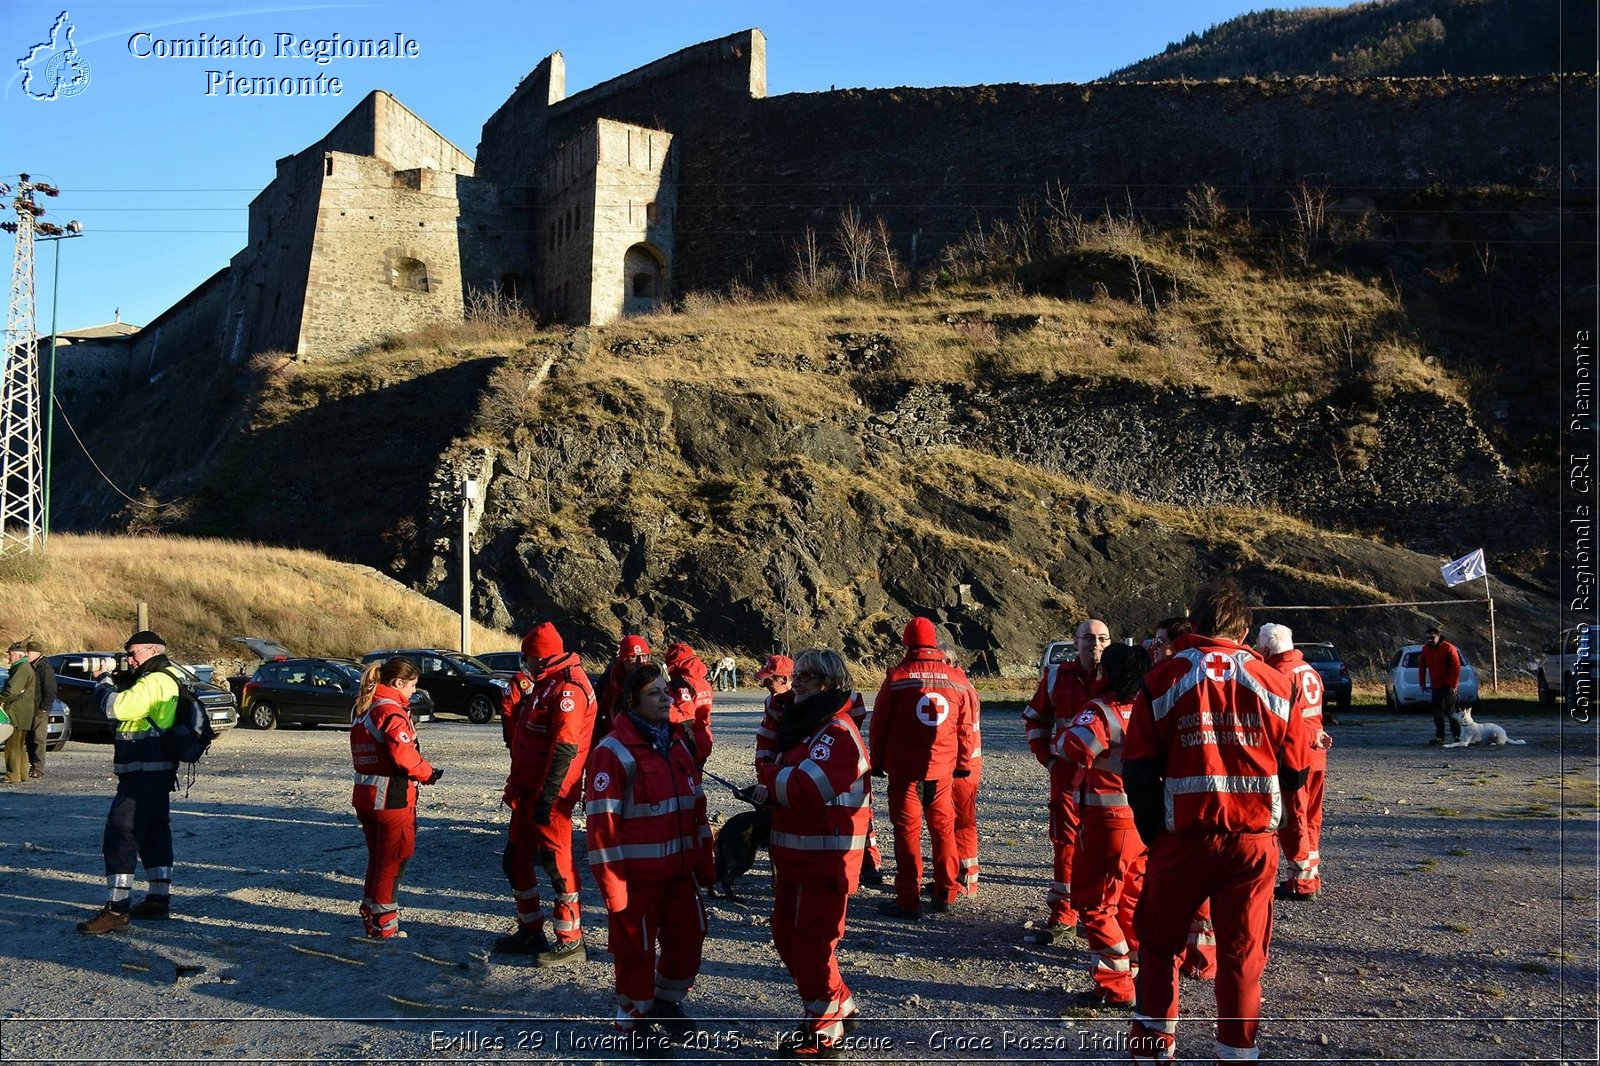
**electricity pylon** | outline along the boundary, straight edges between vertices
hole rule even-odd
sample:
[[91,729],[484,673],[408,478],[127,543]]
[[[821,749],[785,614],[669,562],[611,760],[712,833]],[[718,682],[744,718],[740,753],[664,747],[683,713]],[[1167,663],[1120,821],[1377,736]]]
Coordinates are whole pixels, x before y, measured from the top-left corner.
[[[36,233],[59,236],[60,228],[38,219],[45,211],[34,201],[34,194],[58,196],[56,187],[32,181],[23,173],[11,204],[17,215],[16,221],[0,222],[0,227],[16,236],[4,345],[0,353],[0,556],[30,551],[40,546],[43,514],[43,487],[41,413],[34,277],[34,241]],[[0,197],[11,193],[10,187],[0,182]]]

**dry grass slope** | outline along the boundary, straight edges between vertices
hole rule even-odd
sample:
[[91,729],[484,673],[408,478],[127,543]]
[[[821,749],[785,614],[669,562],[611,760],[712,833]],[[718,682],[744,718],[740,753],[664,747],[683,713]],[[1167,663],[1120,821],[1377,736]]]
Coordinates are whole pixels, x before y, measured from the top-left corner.
[[[358,656],[376,647],[414,643],[454,648],[459,638],[459,615],[366,570],[309,552],[206,539],[77,536],[57,534],[46,558],[13,558],[0,565],[0,637],[9,640],[31,633],[55,650],[118,648],[133,627],[135,601],[148,603],[150,624],[181,654],[192,659],[248,657],[230,638],[239,635],[270,637],[307,654]],[[483,651],[517,646],[512,636],[476,625],[473,648]]]

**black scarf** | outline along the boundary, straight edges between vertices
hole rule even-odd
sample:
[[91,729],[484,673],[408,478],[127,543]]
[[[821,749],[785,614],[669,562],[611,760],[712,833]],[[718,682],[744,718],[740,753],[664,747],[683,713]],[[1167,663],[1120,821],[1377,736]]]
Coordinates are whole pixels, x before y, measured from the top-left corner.
[[669,720],[658,725],[647,721],[631,709],[625,709],[624,713],[653,751],[662,756],[666,756],[670,746],[672,725]]
[[797,700],[784,710],[779,724],[777,748],[781,752],[810,737],[816,733],[850,701],[851,693],[835,690],[822,690],[802,700]]

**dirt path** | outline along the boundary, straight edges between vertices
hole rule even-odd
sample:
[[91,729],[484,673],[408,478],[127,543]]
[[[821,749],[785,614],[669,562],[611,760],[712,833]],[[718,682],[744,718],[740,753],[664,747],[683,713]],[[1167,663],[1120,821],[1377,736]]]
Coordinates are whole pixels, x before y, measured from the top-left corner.
[[[75,743],[51,760],[46,780],[6,791],[0,810],[0,1061],[213,1061],[624,1061],[609,1048],[610,956],[575,969],[543,971],[487,958],[492,938],[511,929],[511,901],[498,865],[506,814],[496,809],[506,766],[498,729],[445,720],[423,728],[425,751],[448,775],[425,796],[417,848],[401,897],[408,940],[377,946],[353,940],[364,855],[348,802],[348,744],[341,730],[233,731],[212,750],[189,798],[175,802],[176,919],[90,941],[73,929],[103,898],[99,835],[113,784],[108,746]],[[1500,719],[1527,747],[1449,752],[1422,746],[1432,728],[1421,716],[1347,715],[1330,763],[1321,902],[1279,906],[1266,994],[1262,1055],[1279,1061],[1596,1062],[1596,753],[1594,732],[1548,713]],[[880,919],[870,889],[854,905],[840,962],[866,1015],[857,1060],[1120,1061],[1127,1019],[1068,1010],[1065,989],[1085,987],[1082,952],[1025,944],[1023,923],[1041,917],[1048,862],[1040,771],[1023,746],[1011,708],[986,714],[986,763],[981,805],[983,888],[978,899],[916,926]],[[742,882],[749,908],[715,902],[704,967],[688,1007],[709,1025],[704,1048],[679,1060],[766,1061],[776,1034],[791,1028],[799,1002],[767,938],[765,859]],[[753,698],[719,700],[713,771],[742,782],[756,717]],[[1188,1062],[1209,1058],[1210,987],[1185,981],[1179,1051]],[[586,879],[585,918],[595,944],[604,944],[604,916]],[[742,807],[713,785],[712,810],[725,818]]]

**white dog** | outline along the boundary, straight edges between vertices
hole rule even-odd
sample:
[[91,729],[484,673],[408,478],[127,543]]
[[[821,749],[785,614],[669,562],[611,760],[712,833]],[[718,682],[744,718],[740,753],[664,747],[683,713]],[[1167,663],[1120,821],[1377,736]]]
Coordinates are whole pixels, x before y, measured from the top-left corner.
[[1525,745],[1526,741],[1509,739],[1506,732],[1500,725],[1491,723],[1478,723],[1473,720],[1471,708],[1464,708],[1451,715],[1459,723],[1461,739],[1445,744],[1445,748],[1463,748],[1473,745],[1500,746],[1508,744]]

